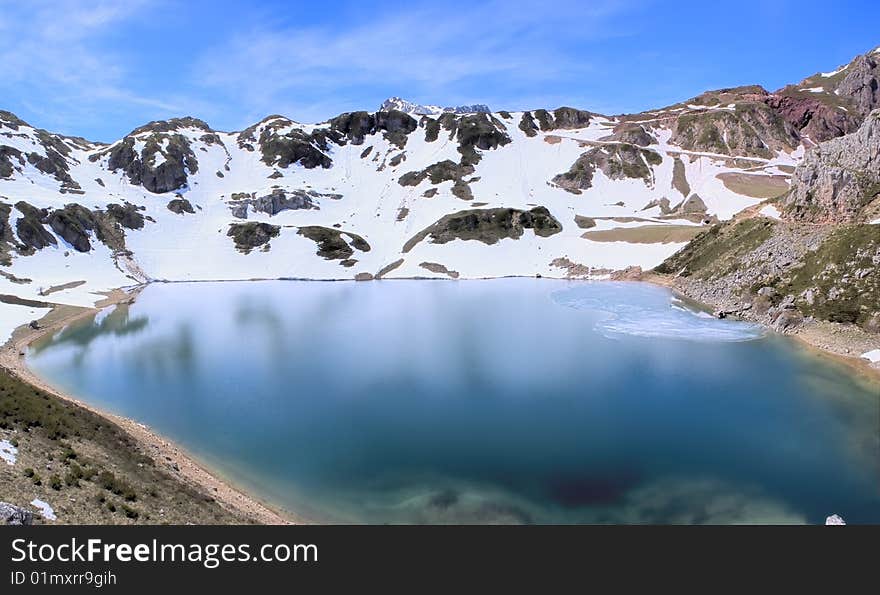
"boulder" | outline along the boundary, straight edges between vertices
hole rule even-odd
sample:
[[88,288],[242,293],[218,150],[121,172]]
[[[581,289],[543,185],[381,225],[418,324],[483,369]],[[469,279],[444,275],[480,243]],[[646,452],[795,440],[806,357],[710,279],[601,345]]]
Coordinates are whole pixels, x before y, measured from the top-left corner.
[[7,525],[33,525],[33,513],[20,507],[4,502],[0,502],[0,520]]

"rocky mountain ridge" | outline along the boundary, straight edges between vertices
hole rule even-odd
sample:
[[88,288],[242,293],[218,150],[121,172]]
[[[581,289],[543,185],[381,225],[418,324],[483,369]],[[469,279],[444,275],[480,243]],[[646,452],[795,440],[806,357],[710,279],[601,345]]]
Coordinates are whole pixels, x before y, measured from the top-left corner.
[[[610,116],[573,108],[489,112],[477,106],[421,114],[401,101],[375,112],[347,112],[320,124],[303,124],[275,114],[237,133],[220,131],[193,117],[150,122],[109,145],[53,134],[31,126],[7,111],[0,114],[0,293],[20,301],[50,299],[80,305],[93,303],[93,292],[143,281],[269,278],[364,279],[382,276],[443,277],[453,270],[460,278],[515,275],[603,278],[629,267],[653,268],[687,244],[687,239],[744,211],[794,220],[823,212],[827,222],[867,221],[869,203],[851,212],[839,205],[851,205],[850,194],[871,189],[859,172],[876,161],[849,148],[865,139],[844,137],[815,149],[817,141],[847,132],[875,136],[858,128],[877,101],[878,55],[875,50],[833,73],[819,74],[773,93],[756,86],[711,91],[679,104],[638,114]],[[782,199],[794,171],[795,190]],[[841,171],[828,174],[831,160]]]

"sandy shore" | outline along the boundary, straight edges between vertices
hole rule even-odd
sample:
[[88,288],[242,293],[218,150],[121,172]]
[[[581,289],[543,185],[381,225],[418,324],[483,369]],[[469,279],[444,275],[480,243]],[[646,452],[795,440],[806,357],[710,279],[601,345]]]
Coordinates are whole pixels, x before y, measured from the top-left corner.
[[133,299],[140,289],[136,288],[129,292],[118,289],[106,294],[106,298],[97,302],[93,308],[57,305],[39,321],[39,328],[35,329],[27,325],[20,326],[0,349],[0,367],[24,381],[61,399],[71,402],[104,418],[120,427],[137,441],[141,448],[155,460],[166,462],[178,479],[208,494],[226,509],[235,512],[256,523],[263,524],[291,524],[302,521],[286,513],[276,511],[209,471],[177,445],[152,431],[146,426],[131,419],[101,410],[59,391],[34,374],[26,365],[24,355],[26,347],[41,337],[59,330],[77,320],[96,313],[102,308],[107,307]]

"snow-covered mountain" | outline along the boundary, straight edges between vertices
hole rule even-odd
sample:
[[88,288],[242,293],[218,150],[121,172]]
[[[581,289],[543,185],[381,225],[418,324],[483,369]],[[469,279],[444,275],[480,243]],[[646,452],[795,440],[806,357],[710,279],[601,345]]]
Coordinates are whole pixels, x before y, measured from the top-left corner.
[[608,116],[570,108],[550,110],[412,114],[411,104],[396,103],[376,112],[348,112],[321,124],[304,124],[273,115],[240,132],[221,132],[194,117],[151,122],[109,145],[58,135],[30,126],[9,112],[0,112],[0,291],[7,303],[31,300],[91,305],[97,292],[142,281],[275,278],[356,279],[403,277],[479,277],[513,275],[603,277],[630,266],[653,267],[675,252],[706,226],[786,192],[790,176],[809,145],[856,129],[871,107],[877,107],[878,53],[861,56],[843,69],[770,93],[757,86],[713,91],[679,104],[634,115]]
[[446,113],[464,114],[473,113],[491,113],[489,107],[483,104],[466,105],[453,107],[444,107],[433,105],[423,105],[411,102],[399,97],[391,97],[383,102],[379,108],[379,111],[390,111],[394,110],[413,115],[427,115],[436,116]]

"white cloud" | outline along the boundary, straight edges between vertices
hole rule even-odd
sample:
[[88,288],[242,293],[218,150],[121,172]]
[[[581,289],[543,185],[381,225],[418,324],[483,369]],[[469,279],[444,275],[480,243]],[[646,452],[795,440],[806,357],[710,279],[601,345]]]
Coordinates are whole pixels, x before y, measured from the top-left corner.
[[[314,110],[313,97],[344,98],[347,89],[382,88],[392,94],[399,92],[431,101],[477,101],[496,92],[491,85],[536,86],[564,77],[576,77],[588,74],[592,65],[565,53],[565,44],[597,39],[611,35],[605,21],[621,9],[621,3],[591,3],[562,1],[542,10],[532,3],[514,2],[475,3],[470,10],[451,11],[437,5],[413,6],[387,14],[376,14],[371,20],[352,26],[328,26],[313,28],[263,26],[244,31],[198,58],[192,74],[200,84],[216,89],[253,111],[265,113],[288,107],[298,111],[286,114],[300,120],[314,120],[334,113]],[[457,87],[479,87],[482,80],[486,84],[480,93],[465,98]],[[336,101],[337,112],[344,101]]]
[[5,29],[4,42],[0,50],[0,88],[14,88],[22,103],[41,103],[38,113],[45,114],[49,120],[43,124],[56,126],[63,130],[76,123],[96,117],[95,112],[112,104],[117,110],[129,105],[147,105],[164,110],[173,110],[177,107],[171,102],[143,96],[133,92],[127,86],[128,73],[124,57],[100,42],[103,36],[144,11],[148,6],[147,0],[128,0],[124,2],[105,0],[86,2],[71,0],[38,0],[25,3],[0,0],[0,28]]

